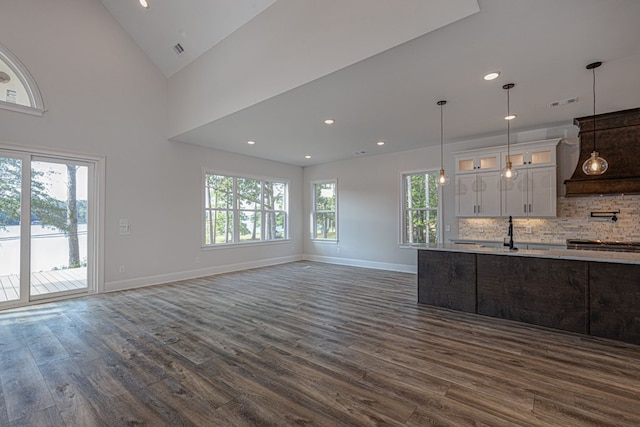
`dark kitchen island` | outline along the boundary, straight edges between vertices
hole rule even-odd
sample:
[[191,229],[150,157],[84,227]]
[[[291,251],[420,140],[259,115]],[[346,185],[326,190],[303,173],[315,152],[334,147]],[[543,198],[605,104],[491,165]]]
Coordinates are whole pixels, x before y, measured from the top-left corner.
[[471,245],[439,244],[418,247],[418,302],[424,304],[477,314],[501,318],[568,331],[640,344],[640,254],[615,252],[582,251],[561,249],[512,251]]

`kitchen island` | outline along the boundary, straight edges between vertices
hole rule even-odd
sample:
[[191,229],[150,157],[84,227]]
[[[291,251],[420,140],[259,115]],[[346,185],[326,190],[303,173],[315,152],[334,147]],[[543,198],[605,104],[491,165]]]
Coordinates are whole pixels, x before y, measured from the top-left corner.
[[418,245],[418,303],[517,321],[563,330],[640,344],[640,254],[634,253],[557,249],[510,251],[506,249],[456,244]]

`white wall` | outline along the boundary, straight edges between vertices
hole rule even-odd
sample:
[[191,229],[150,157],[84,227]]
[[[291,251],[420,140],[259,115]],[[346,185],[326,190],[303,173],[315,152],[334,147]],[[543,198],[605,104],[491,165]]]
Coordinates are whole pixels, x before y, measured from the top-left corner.
[[[0,39],[21,61],[33,75],[43,95],[47,111],[42,118],[0,109],[0,143],[68,152],[106,156],[105,279],[105,289],[109,290],[161,282],[299,258],[302,246],[301,231],[302,168],[167,141],[167,81],[121,28],[98,0],[7,0],[2,2],[0,17]],[[261,175],[290,180],[291,211],[290,226],[292,241],[280,244],[218,250],[201,250],[202,173],[204,168],[240,174]],[[123,237],[118,234],[119,219],[129,219],[131,234]],[[120,265],[125,265],[125,273],[119,273]]]
[[[305,238],[304,251],[307,259],[405,271],[415,271],[416,253],[414,249],[400,248],[400,219],[401,179],[402,173],[430,170],[439,170],[439,146],[398,153],[366,157],[314,166],[304,167],[305,213],[304,226]],[[317,242],[310,239],[311,191],[311,182],[326,179],[338,179],[338,243]]]
[[[406,271],[415,271],[416,261],[416,250],[400,247],[400,233],[401,177],[403,173],[440,170],[440,145],[431,145],[424,148],[391,154],[358,158],[304,168],[304,249],[305,257],[312,260]],[[312,241],[310,237],[311,199],[311,182],[326,179],[338,179],[338,223],[339,243],[332,243]],[[455,215],[455,171],[452,153],[472,149],[506,145],[506,134],[445,144],[444,150],[445,168],[450,178],[450,183],[442,189],[443,226],[450,226],[450,231],[442,233],[445,242],[458,237],[458,221]],[[575,126],[567,125],[516,133],[511,136],[514,143],[555,138],[576,138]],[[574,162],[569,173],[569,177],[575,166]],[[560,177],[567,173],[560,170]],[[564,159],[563,153],[558,154]]]

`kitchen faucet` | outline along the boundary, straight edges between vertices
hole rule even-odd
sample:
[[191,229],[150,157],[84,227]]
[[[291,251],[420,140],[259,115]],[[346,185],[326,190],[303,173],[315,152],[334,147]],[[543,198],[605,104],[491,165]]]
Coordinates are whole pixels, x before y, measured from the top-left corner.
[[509,220],[508,233],[509,241],[507,242],[505,238],[504,246],[507,247],[508,245],[509,250],[513,251],[517,251],[518,249],[514,247],[513,234],[513,225],[512,216],[509,216]]

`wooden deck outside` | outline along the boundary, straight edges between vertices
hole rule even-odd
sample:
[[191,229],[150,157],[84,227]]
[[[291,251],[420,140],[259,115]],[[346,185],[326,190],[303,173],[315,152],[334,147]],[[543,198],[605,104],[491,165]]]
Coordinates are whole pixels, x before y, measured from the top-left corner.
[[[71,290],[82,289],[87,287],[87,267],[78,267],[80,268],[58,270],[43,272],[32,273],[31,278],[31,295],[41,295]],[[0,276],[0,302],[5,302],[19,299],[19,290],[20,284],[18,275],[11,275],[7,276]]]

